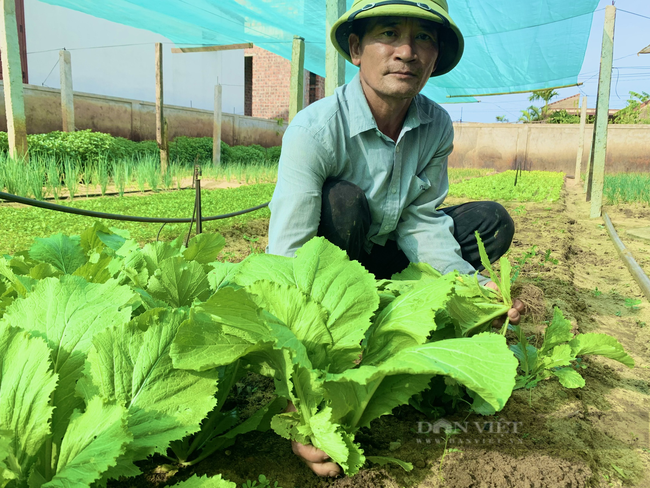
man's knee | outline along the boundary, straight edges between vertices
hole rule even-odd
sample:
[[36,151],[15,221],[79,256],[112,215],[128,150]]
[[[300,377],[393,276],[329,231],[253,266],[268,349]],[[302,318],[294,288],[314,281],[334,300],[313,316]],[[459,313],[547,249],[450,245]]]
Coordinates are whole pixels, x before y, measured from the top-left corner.
[[336,212],[344,211],[361,212],[369,208],[364,191],[358,186],[345,180],[327,179],[323,187],[323,205],[331,207]]
[[500,253],[505,253],[509,248],[513,239],[515,231],[515,225],[513,219],[505,208],[500,203],[488,201],[482,203],[480,210],[483,214],[484,221],[490,229],[489,234],[483,236],[485,241],[490,241],[493,247],[499,249]]
[[322,197],[321,219],[318,231],[318,235],[326,237],[330,241],[348,252],[351,259],[357,259],[363,247],[367,233],[370,227],[371,219],[369,207],[365,194],[361,188],[349,182],[341,180],[327,180],[323,186]]
[[496,237],[501,237],[499,241],[506,243],[509,247],[514,237],[515,229],[515,225],[513,219],[505,208],[500,204],[496,202],[489,202],[487,209],[493,216],[498,233]]

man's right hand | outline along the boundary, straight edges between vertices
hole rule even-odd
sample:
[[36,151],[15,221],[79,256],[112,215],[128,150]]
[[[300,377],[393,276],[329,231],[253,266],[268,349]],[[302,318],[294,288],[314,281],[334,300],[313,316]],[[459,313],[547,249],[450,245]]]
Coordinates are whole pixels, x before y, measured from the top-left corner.
[[[295,454],[303,460],[316,475],[323,477],[340,477],[342,471],[340,466],[336,463],[331,461],[329,455],[312,445],[305,445],[292,440],[292,449]],[[297,410],[291,401],[289,402],[284,412],[293,412]]]

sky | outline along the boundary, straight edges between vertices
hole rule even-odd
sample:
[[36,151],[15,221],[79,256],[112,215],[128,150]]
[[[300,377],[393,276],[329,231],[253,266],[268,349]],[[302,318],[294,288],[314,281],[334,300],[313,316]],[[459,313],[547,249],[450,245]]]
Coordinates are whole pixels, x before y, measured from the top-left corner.
[[[617,9],[614,46],[614,57],[610,103],[610,107],[619,109],[626,106],[630,91],[641,92],[650,92],[650,54],[637,55],[637,53],[650,44],[650,0],[616,0],[615,5]],[[496,117],[504,115],[511,122],[517,122],[522,111],[532,104],[540,106],[544,103],[528,101],[530,93],[485,97],[478,97],[479,103],[444,104],[443,106],[450,114],[454,121],[491,123],[496,121]],[[612,4],[611,0],[601,0],[594,17],[586,55],[578,81],[584,84],[580,86],[555,90],[560,94],[552,102],[580,93],[588,97],[588,108],[594,108],[596,103],[605,11],[605,7]]]

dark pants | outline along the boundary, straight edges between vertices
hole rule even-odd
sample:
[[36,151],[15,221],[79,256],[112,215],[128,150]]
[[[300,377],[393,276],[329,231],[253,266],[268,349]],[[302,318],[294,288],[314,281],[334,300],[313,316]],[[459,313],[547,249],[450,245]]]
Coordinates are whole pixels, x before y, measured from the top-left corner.
[[[323,188],[321,219],[318,234],[346,251],[350,259],[357,260],[378,279],[387,279],[406,268],[409,263],[408,257],[397,247],[396,242],[389,239],[384,246],[375,244],[369,254],[364,249],[364,244],[371,225],[370,210],[364,193],[358,186],[343,180],[327,180]],[[474,233],[478,230],[491,262],[498,260],[509,249],[514,233],[514,222],[503,206],[495,202],[484,201],[464,204],[439,209],[454,219],[454,237],[460,245],[463,259],[467,260],[476,270],[482,270],[477,242]]]

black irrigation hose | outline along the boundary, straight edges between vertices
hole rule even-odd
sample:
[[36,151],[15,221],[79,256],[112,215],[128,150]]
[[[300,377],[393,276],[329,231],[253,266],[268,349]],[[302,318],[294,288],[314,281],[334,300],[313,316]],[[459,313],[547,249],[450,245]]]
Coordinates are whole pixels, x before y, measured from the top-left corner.
[[[154,223],[189,223],[193,220],[189,218],[154,218],[122,215],[91,211],[44,202],[37,200],[26,198],[3,192],[0,192],[0,199],[40,208],[90,217],[114,220],[135,222]],[[248,213],[267,207],[270,202],[265,203],[254,207],[239,211],[215,216],[206,217],[202,217],[203,222],[229,218]]]

